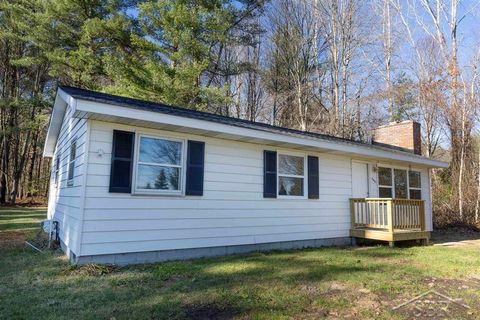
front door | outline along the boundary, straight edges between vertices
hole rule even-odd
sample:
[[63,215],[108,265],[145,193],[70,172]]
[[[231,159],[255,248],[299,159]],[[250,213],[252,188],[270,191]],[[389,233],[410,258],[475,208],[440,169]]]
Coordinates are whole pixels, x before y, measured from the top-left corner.
[[352,162],[352,194],[353,198],[365,198],[369,197],[368,174],[368,164],[360,162]]

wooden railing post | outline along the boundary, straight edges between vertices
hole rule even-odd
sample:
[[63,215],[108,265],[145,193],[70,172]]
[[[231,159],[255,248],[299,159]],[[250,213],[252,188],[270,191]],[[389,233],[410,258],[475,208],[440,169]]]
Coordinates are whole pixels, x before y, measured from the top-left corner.
[[421,231],[425,231],[426,230],[425,221],[425,205],[424,201],[422,201],[419,203],[419,207],[420,223],[420,227]]
[[394,227],[393,215],[394,211],[394,206],[393,201],[394,200],[390,199],[388,200],[387,201],[387,210],[388,224],[388,228],[389,232],[393,233]]

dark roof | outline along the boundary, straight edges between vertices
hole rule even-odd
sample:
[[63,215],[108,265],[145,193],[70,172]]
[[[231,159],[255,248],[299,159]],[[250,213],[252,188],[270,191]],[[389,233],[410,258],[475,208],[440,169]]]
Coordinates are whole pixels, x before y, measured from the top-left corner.
[[413,155],[412,151],[405,149],[392,146],[374,145],[353,140],[313,132],[309,132],[281,127],[259,122],[250,121],[211,113],[198,111],[189,109],[171,106],[164,104],[135,99],[119,96],[78,88],[65,86],[58,87],[74,98],[96,102],[116,105],[140,110],[149,111],[190,118],[198,119],[240,127],[277,133],[282,133],[298,135],[319,139],[348,143],[366,146],[384,150],[395,150],[405,152]]

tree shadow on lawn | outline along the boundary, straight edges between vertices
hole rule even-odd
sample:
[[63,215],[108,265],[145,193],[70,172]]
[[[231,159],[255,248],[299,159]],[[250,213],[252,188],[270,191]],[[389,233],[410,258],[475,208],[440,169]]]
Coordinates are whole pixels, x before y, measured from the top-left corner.
[[454,245],[459,242],[466,241],[478,242],[478,245],[480,245],[480,231],[472,229],[466,228],[452,228],[448,229],[444,229],[434,230],[432,233],[432,243],[439,245],[444,245],[448,246],[449,244]]
[[[312,251],[298,251],[248,255],[214,259],[208,259],[185,262],[173,262],[150,266],[146,266],[139,279],[124,279],[122,286],[127,290],[141,283],[146,284],[157,283],[155,290],[147,292],[132,301],[131,309],[140,314],[147,310],[156,317],[161,314],[168,314],[168,318],[217,318],[222,319],[232,315],[245,314],[267,314],[294,315],[302,312],[305,307],[309,307],[315,299],[310,292],[302,291],[300,287],[315,287],[315,291],[321,292],[328,282],[366,279],[366,275],[390,273],[396,266],[372,263],[362,263],[362,258],[369,257],[364,253],[354,254],[346,260],[341,253],[352,254],[351,251],[338,249],[339,253],[333,254],[331,250],[323,257],[322,250]],[[138,270],[137,266],[120,271]]]
[[10,215],[23,214],[27,215],[36,214],[42,214],[46,215],[47,211],[47,207],[30,207],[26,208],[22,207],[8,207],[0,206],[0,215]]
[[42,219],[46,218],[46,214],[43,212],[33,212],[17,213],[17,212],[10,214],[3,214],[1,210],[0,213],[0,220],[7,220],[16,219],[29,218]]
[[[56,254],[39,254],[23,251],[10,255],[9,272],[2,274],[12,279],[1,286],[7,286],[0,293],[9,293],[2,302],[4,311],[16,304],[15,313],[5,313],[9,316],[27,317],[31,314],[41,314],[48,318],[76,314],[82,318],[108,318],[113,316],[118,319],[130,318],[201,319],[228,319],[236,316],[252,314],[257,315],[292,315],[299,314],[310,308],[321,292],[326,290],[330,281],[352,282],[360,285],[365,281],[373,281],[377,278],[383,279],[384,274],[393,273],[397,266],[380,262],[365,261],[374,257],[378,258],[378,253],[345,249],[318,249],[262,253],[211,259],[204,259],[118,268],[112,273],[99,276],[86,276],[78,273],[66,263],[66,259]],[[21,306],[16,297],[28,297],[28,302]],[[404,256],[400,250],[394,256]],[[304,290],[304,286],[315,290]],[[379,256],[386,257],[386,253]]]
[[31,210],[33,209],[25,210],[20,210],[9,208],[2,208],[0,211],[0,231],[17,230],[40,229],[40,220],[46,219],[46,211],[41,209],[37,210]]
[[5,231],[15,231],[39,229],[39,222],[13,222],[11,223],[0,223],[0,232]]

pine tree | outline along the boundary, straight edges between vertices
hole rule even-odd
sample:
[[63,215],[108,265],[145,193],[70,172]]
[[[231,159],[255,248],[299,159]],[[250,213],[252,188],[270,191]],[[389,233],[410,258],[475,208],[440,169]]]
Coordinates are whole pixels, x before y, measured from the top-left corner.
[[140,4],[138,14],[138,32],[132,35],[135,51],[133,55],[128,54],[110,60],[107,64],[108,72],[112,77],[115,84],[109,90],[113,92],[149,99],[175,105],[203,109],[209,104],[224,103],[226,96],[226,89],[213,86],[205,86],[202,82],[202,77],[212,62],[216,60],[214,54],[214,48],[226,42],[228,35],[228,31],[234,18],[232,8],[228,5],[231,1],[214,0],[206,1],[180,0],[149,0]]
[[169,189],[169,184],[168,184],[166,176],[164,170],[161,170],[154,184],[155,188],[157,189],[166,190],[164,189]]
[[131,1],[125,0],[90,1],[82,0],[51,0],[47,1],[36,1],[36,8],[34,16],[35,24],[31,34],[32,43],[36,44],[50,65],[49,74],[61,84],[100,90],[107,84],[112,83],[105,69],[105,61],[108,61],[121,50],[128,50],[131,28],[131,21],[124,12],[129,8]]

